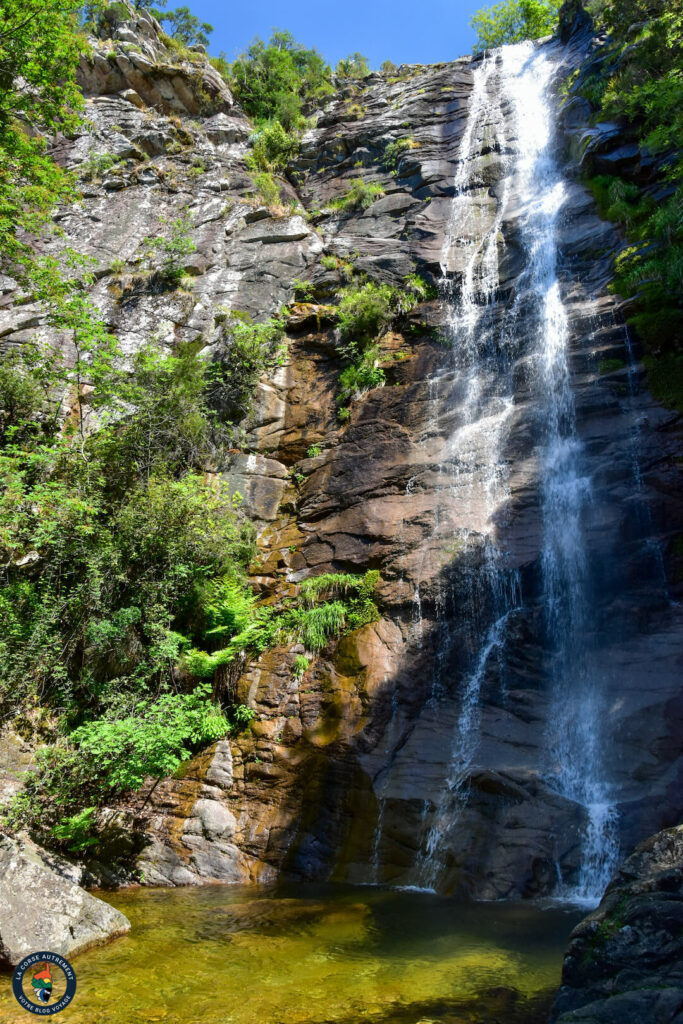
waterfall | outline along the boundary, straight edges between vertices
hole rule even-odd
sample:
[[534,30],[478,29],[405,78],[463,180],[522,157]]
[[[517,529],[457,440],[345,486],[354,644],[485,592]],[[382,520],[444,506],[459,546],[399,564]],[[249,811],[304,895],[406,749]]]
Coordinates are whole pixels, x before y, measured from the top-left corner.
[[[451,739],[449,761],[441,793],[434,807],[425,803],[423,840],[415,871],[415,884],[421,888],[435,889],[443,870],[448,841],[467,802],[467,783],[478,745],[480,693],[492,657],[504,647],[507,620],[519,602],[519,576],[505,565],[504,553],[498,549],[492,516],[508,497],[507,468],[503,454],[513,408],[512,354],[502,342],[493,303],[499,286],[498,245],[507,199],[508,177],[504,176],[502,193],[486,228],[482,228],[491,201],[486,187],[472,187],[473,172],[493,152],[507,164],[509,157],[504,115],[496,82],[498,59],[490,54],[475,67],[467,121],[458,153],[451,213],[442,253],[441,295],[453,357],[449,369],[460,385],[456,427],[447,435],[440,470],[446,477],[450,500],[479,528],[460,531],[460,557],[474,562],[460,580],[459,602],[469,622],[470,665],[459,684],[458,707]],[[432,700],[452,700],[449,686],[433,687]],[[442,650],[450,644],[446,634]]]
[[[507,565],[492,519],[508,494],[504,451],[515,403],[514,361],[523,360],[533,400],[542,538],[538,572],[548,670],[549,712],[540,774],[551,788],[584,809],[579,876],[570,884],[558,878],[557,897],[597,903],[613,870],[618,852],[617,819],[603,765],[601,678],[592,659],[593,593],[584,529],[585,516],[593,495],[578,432],[568,366],[569,325],[557,272],[557,224],[566,191],[555,157],[550,90],[555,65],[545,52],[525,42],[487,56],[476,66],[468,118],[459,149],[451,216],[443,251],[441,296],[448,313],[448,328],[453,348],[452,370],[460,386],[457,424],[445,441],[441,472],[448,475],[453,496],[477,527],[463,532],[461,554],[478,553],[478,562],[464,577],[469,581],[459,595],[461,612],[469,619],[472,656],[461,677],[431,696],[457,703],[449,760],[440,798],[424,812],[421,851],[416,865],[415,885],[436,889],[446,867],[449,842],[466,806],[479,743],[481,690],[493,660],[504,652],[509,621],[523,605],[519,577]],[[502,302],[499,295],[499,237],[513,197],[524,264],[513,299]],[[476,183],[477,161],[495,150],[504,164],[495,199],[496,209],[485,230],[479,230],[479,208],[491,195]]]
[[565,187],[556,163],[549,89],[553,73],[553,63],[529,43],[503,49],[504,83],[512,102],[517,132],[516,188],[523,199],[521,230],[527,265],[519,288],[530,308],[533,326],[531,371],[537,391],[542,437],[539,454],[543,539],[541,562],[542,594],[550,659],[551,704],[547,740],[549,757],[548,780],[561,794],[585,807],[587,821],[583,837],[580,872],[574,887],[561,887],[564,894],[588,902],[599,899],[613,870],[617,857],[616,812],[611,802],[602,759],[604,739],[601,733],[601,679],[591,660],[590,637],[593,599],[583,525],[586,508],[591,499],[591,483],[586,473],[582,446],[576,430],[575,411],[568,367],[568,322],[557,274],[557,222],[565,197]]

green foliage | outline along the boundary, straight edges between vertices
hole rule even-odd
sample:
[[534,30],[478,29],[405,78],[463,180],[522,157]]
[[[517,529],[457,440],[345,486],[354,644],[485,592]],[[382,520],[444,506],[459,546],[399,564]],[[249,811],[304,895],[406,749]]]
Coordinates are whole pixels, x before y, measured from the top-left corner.
[[683,355],[668,352],[657,357],[645,356],[644,361],[648,374],[648,380],[653,396],[664,405],[683,413]]
[[477,33],[475,49],[481,50],[537,38],[552,33],[556,27],[561,0],[503,0],[503,2],[477,12],[470,20],[470,25]]
[[298,153],[299,143],[298,136],[291,132],[287,132],[278,120],[263,123],[256,134],[253,148],[249,158],[249,165],[252,170],[270,172],[284,170],[289,162]]
[[[38,697],[73,714],[103,707],[112,692],[154,691],[171,676],[185,641],[172,625],[186,622],[193,594],[210,580],[241,569],[252,556],[252,533],[227,491],[205,481],[199,470],[210,451],[215,428],[205,401],[207,367],[189,351],[167,358],[150,348],[136,355],[130,372],[119,367],[107,348],[92,350],[74,366],[27,346],[20,364],[14,356],[0,360],[0,386],[13,397],[4,422],[4,446],[0,454],[0,544],[3,566],[0,584],[0,702],[16,708]],[[85,432],[83,407],[66,429],[60,431],[62,394],[73,387],[78,395],[84,375],[98,383],[87,410],[98,415],[99,429]]]
[[54,163],[46,151],[46,139],[61,132],[69,136],[82,122],[83,98],[74,78],[80,57],[87,45],[78,30],[81,8],[80,0],[13,0],[0,6],[0,272],[10,270],[15,278],[34,265],[37,258],[27,239],[41,233],[50,220],[53,209],[59,202],[75,199],[74,177]]
[[376,570],[369,570],[362,576],[345,573],[324,574],[306,579],[300,585],[300,595],[305,607],[314,607],[323,597],[327,599],[345,597],[352,594],[364,599],[372,596],[380,580],[380,573]]
[[683,13],[660,0],[604,0],[600,14],[601,20],[611,33],[603,44],[601,72],[571,86],[595,106],[597,121],[619,120],[643,149],[661,157],[656,186],[651,181],[627,180],[617,176],[599,175],[588,181],[603,216],[623,224],[631,244],[616,259],[613,289],[631,300],[629,319],[653,354],[679,348],[683,329],[683,166],[678,147],[683,129],[683,73],[679,64],[683,41]]
[[396,171],[399,160],[404,153],[419,147],[419,143],[411,137],[404,137],[388,144],[384,150],[383,161],[384,167],[390,171]]
[[287,132],[304,126],[306,112],[325,100],[332,92],[330,68],[316,50],[306,48],[297,42],[289,32],[275,30],[267,44],[258,38],[230,65],[229,82],[237,100],[249,115],[258,122],[278,121]]
[[397,290],[386,284],[376,284],[372,281],[357,285],[351,285],[340,292],[341,297],[338,308],[338,323],[343,339],[353,339],[360,342],[369,342],[389,326],[396,313]]
[[318,444],[310,446],[307,452],[307,458],[314,458],[320,455],[322,451],[322,446]]
[[363,55],[357,51],[344,58],[340,59],[336,66],[335,71],[338,77],[349,79],[362,79],[366,77],[370,74],[370,68],[368,59]]
[[383,61],[380,67],[381,72],[386,75],[394,75],[398,72],[398,68],[391,60],[387,59],[388,60]]
[[52,829],[52,835],[72,853],[82,854],[90,847],[97,844],[97,837],[93,834],[96,825],[95,818],[96,807],[88,807],[74,815],[66,818]]
[[365,392],[384,385],[386,378],[384,371],[376,365],[377,353],[376,349],[368,349],[357,360],[342,371],[339,377],[338,403],[345,407],[349,401],[357,399]]
[[72,732],[66,742],[39,749],[34,769],[27,774],[25,789],[10,805],[7,820],[12,828],[26,827],[45,841],[55,838],[72,850],[80,852],[93,843],[94,807],[121,793],[139,790],[148,777],[158,778],[173,774],[195,750],[224,736],[231,728],[227,718],[211,699],[210,684],[198,684],[191,693],[167,693],[156,698],[137,701],[126,714],[114,713],[83,725]]
[[368,209],[374,202],[385,194],[382,185],[374,182],[368,183],[359,178],[353,181],[348,191],[343,195],[329,202],[328,206],[332,209],[346,212]]
[[621,358],[602,359],[599,365],[599,374],[604,375],[611,374],[624,368],[625,364]]
[[80,177],[85,181],[99,180],[105,172],[120,163],[121,159],[114,157],[111,153],[92,153],[79,167]]
[[[196,251],[196,245],[190,236],[191,226],[188,214],[184,214],[169,223],[170,230],[168,234],[162,234],[147,240],[150,248],[156,255],[156,268],[158,273],[163,280],[173,287],[179,286],[184,274],[183,261],[186,256]],[[165,226],[168,222],[162,217],[159,223]]]
[[273,174],[267,171],[261,171],[253,174],[253,180],[258,194],[263,203],[269,207],[277,207],[280,201],[280,187]]
[[206,22],[201,22],[191,11],[188,6],[180,6],[168,13],[159,16],[159,21],[168,22],[171,30],[170,36],[186,46],[198,45],[209,46],[209,37],[213,31],[213,26]]
[[308,302],[312,301],[314,294],[313,284],[309,281],[305,281],[294,277],[292,284],[294,290],[295,298],[299,301],[304,302]]
[[346,406],[340,406],[337,411],[337,417],[341,423],[348,423],[351,417],[351,413],[350,409]]
[[296,609],[290,612],[286,625],[291,636],[297,641],[303,643],[307,650],[317,652],[324,648],[332,637],[339,635],[346,624],[347,609],[343,603],[338,601],[331,601],[317,607]]
[[301,679],[303,675],[307,672],[310,666],[310,659],[304,655],[298,654],[295,658],[293,664],[293,674],[296,679]]
[[283,363],[286,356],[286,346],[284,340],[285,321],[278,317],[271,318],[261,323],[254,323],[248,315],[232,311],[225,315],[222,324],[222,347],[220,361],[214,365],[210,393],[211,404],[225,417],[233,421],[241,419],[249,413],[254,389],[259,379],[266,370]]

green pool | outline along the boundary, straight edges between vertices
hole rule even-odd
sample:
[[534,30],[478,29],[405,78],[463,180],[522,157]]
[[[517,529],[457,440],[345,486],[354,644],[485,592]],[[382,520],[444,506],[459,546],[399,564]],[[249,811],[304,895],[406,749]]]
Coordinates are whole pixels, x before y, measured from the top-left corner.
[[[551,992],[559,982],[562,955],[570,930],[583,914],[565,909],[543,909],[530,903],[458,904],[428,894],[363,888],[298,886],[263,889],[212,886],[195,889],[146,889],[104,894],[104,898],[127,914],[132,925],[130,936],[73,958],[79,985],[74,1003],[57,1017],[61,1024],[145,1024],[160,1021],[170,1024],[403,1024],[532,1024],[545,1018]],[[12,1000],[9,975],[1,976],[0,1019],[12,1023],[34,1019]]]

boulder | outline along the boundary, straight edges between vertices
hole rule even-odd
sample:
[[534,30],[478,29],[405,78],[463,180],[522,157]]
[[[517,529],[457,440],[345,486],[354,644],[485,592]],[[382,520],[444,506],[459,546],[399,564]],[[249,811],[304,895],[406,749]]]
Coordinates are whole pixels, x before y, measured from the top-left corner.
[[61,865],[52,857],[53,866],[48,866],[47,855],[28,840],[15,839],[2,835],[0,839],[0,962],[15,966],[25,955],[38,950],[49,950],[67,957],[125,934],[131,928],[128,919],[119,911],[88,893],[58,869]]
[[683,1020],[683,824],[661,832],[639,844],[611,881],[598,908],[574,929],[564,961],[562,983],[552,1011],[551,1024],[573,1024],[580,1021],[589,1024],[672,1024]]

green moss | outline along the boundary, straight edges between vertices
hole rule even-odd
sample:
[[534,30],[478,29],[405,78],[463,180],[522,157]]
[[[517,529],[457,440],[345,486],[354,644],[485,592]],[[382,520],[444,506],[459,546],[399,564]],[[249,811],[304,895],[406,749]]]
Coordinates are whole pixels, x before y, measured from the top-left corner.
[[599,365],[599,373],[602,375],[611,374],[624,368],[625,362],[619,358],[603,359]]
[[644,361],[647,370],[649,387],[654,397],[664,405],[683,413],[683,355],[670,353],[656,356],[651,355],[645,356]]

